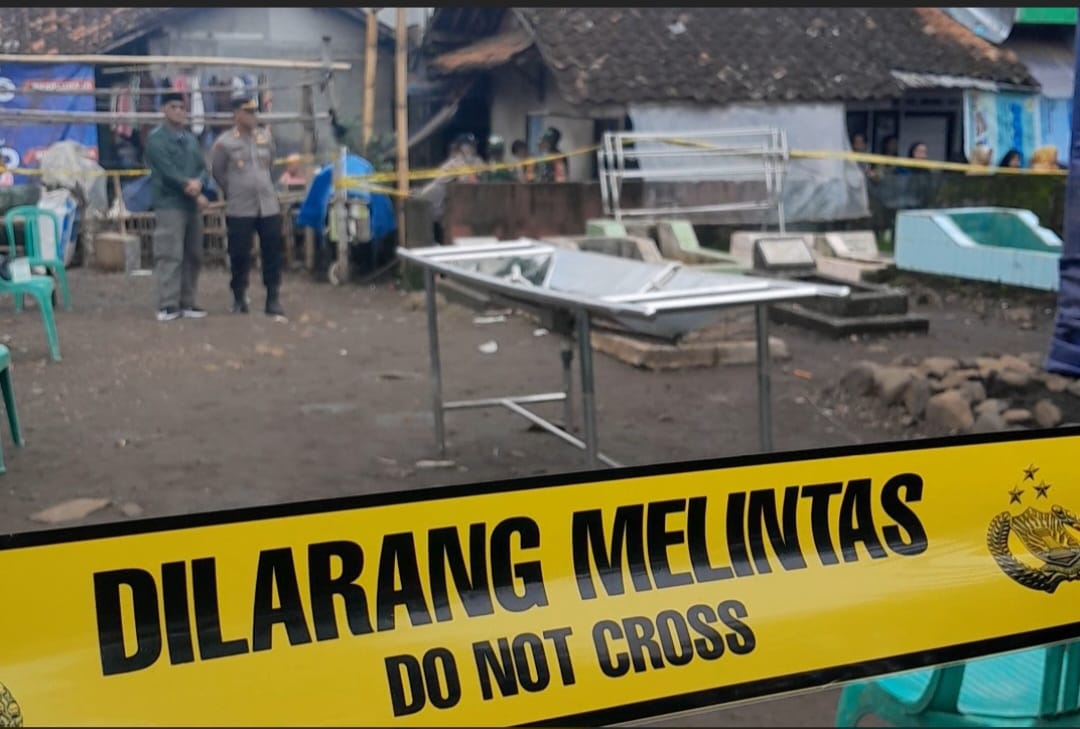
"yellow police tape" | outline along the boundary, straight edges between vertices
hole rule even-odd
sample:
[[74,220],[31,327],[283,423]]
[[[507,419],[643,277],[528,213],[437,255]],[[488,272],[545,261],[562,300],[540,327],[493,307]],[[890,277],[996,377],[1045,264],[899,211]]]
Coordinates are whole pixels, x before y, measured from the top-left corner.
[[[1008,175],[1067,176],[1067,170],[1054,169],[1050,170],[1023,168],[993,167],[895,157],[875,154],[822,150],[789,150],[789,157],[795,159],[837,159],[857,163],[931,170],[962,172],[981,175],[1002,174]],[[427,181],[440,178],[477,175],[489,172],[518,169],[549,161],[574,157],[595,152],[600,145],[591,145],[568,152],[537,156],[520,161],[463,166],[449,169],[435,168],[411,171],[406,177],[408,182]],[[397,172],[389,171],[360,176],[344,177],[335,182],[334,189],[359,189],[399,197],[409,197],[415,193],[379,185],[379,183],[398,182]],[[114,177],[139,177],[151,174],[149,169],[131,169],[127,170],[98,170],[92,171],[68,170],[54,171],[54,174],[81,175],[85,174]],[[659,140],[675,145],[711,149],[716,146],[695,140],[671,138]],[[9,172],[26,176],[39,176],[44,173],[38,168],[10,168],[0,165],[0,173]],[[330,155],[300,155],[299,160],[306,163],[316,162],[331,163],[335,158]],[[287,157],[273,160],[274,167],[286,165],[291,158]]]
[[835,449],[395,493],[0,536],[0,572],[7,588],[0,606],[0,679],[17,701],[27,725],[473,725],[609,723],[811,688],[1080,637],[1080,429],[1065,429]]

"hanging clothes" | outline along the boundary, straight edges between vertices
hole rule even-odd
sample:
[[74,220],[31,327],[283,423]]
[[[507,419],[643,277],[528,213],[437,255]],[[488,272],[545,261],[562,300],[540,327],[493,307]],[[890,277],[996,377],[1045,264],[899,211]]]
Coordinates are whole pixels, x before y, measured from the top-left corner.
[[[258,97],[259,105],[259,111],[265,113],[272,110],[272,93],[270,89],[265,89],[260,92]],[[264,73],[258,76],[257,82],[259,86],[268,86],[268,76]]]
[[128,121],[118,115],[128,113],[134,110],[130,86],[127,86],[117,93],[111,95],[110,100],[110,111],[118,116],[111,126],[111,130],[118,136],[124,139],[130,139],[134,131],[133,125]]
[[[152,92],[140,92],[135,103],[136,112],[157,112],[160,107],[160,95]],[[149,71],[143,71],[136,79],[139,88],[151,89],[160,86]],[[137,125],[140,142],[145,142],[150,132],[157,123],[151,122],[144,122]]]

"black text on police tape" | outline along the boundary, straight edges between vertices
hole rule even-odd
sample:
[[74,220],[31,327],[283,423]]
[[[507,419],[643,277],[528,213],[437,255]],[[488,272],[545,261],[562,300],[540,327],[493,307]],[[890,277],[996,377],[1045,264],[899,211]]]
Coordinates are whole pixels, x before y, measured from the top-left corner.
[[[573,633],[570,627],[544,630],[541,634],[526,632],[513,637],[473,642],[472,652],[482,697],[486,702],[496,698],[543,692],[557,679],[564,686],[575,685],[576,679],[567,639]],[[384,661],[392,708],[395,717],[415,714],[429,704],[436,709],[450,709],[462,700],[462,686],[457,662],[453,653],[443,647],[427,650],[421,658],[406,654],[387,657]]]
[[[489,525],[449,526],[382,536],[375,572],[366,571],[362,545],[348,540],[321,542],[299,551],[289,547],[261,550],[253,561],[252,620],[244,625],[221,625],[216,558],[208,557],[160,565],[160,579],[147,569],[127,568],[93,574],[101,665],[105,676],[140,670],[155,664],[166,650],[171,665],[272,649],[274,627],[282,627],[290,645],[338,639],[341,618],[353,636],[397,629],[402,609],[411,626],[493,615],[497,609],[516,614],[549,605],[540,558],[541,528],[534,519],[517,515]],[[860,559],[859,545],[873,558],[920,555],[928,547],[925,529],[910,505],[922,499],[923,481],[916,473],[903,473],[876,487],[870,478],[729,493],[722,500],[699,497],[620,505],[607,527],[600,509],[583,509],[567,515],[572,531],[572,565],[554,565],[556,572],[572,567],[580,599],[626,593],[625,570],[635,592],[771,573],[773,566],[767,542],[784,571],[807,568],[807,554],[815,554],[820,565],[831,566]],[[303,601],[295,561],[306,551],[308,604]],[[691,570],[673,571],[670,556],[676,547],[687,551]],[[709,552],[705,538],[717,534],[726,548],[727,564]],[[135,653],[126,652],[124,625],[135,623]],[[121,588],[131,590],[131,620],[123,620]],[[810,535],[799,534],[799,510],[809,510]],[[874,521],[875,500],[891,522],[879,524]],[[464,614],[451,609],[451,584]],[[418,548],[427,550],[426,571],[421,573]],[[684,525],[672,527],[668,519],[683,514]],[[723,505],[714,516],[708,509],[718,501]],[[838,510],[829,507],[838,498]]]
[[[301,596],[294,551],[289,547],[259,551],[255,574],[250,624],[224,631],[221,623],[216,559],[212,557],[162,564],[159,582],[148,569],[124,569],[95,573],[93,577],[102,672],[107,675],[136,671],[152,666],[161,656],[164,635],[170,664],[189,663],[197,658],[206,660],[271,649],[274,626],[284,626],[290,645],[311,643],[313,626],[316,641],[339,638],[339,605],[343,605],[348,630],[355,636],[396,629],[399,608],[403,608],[413,626],[453,620],[448,587],[452,583],[469,617],[493,614],[495,603],[508,612],[522,612],[548,603],[540,562],[535,559],[513,559],[515,554],[528,555],[540,546],[540,530],[535,520],[517,516],[499,521],[488,538],[486,524],[471,524],[465,546],[456,526],[427,530],[428,568],[425,581],[421,575],[414,533],[390,534],[383,536],[373,591],[363,585],[364,553],[360,545],[351,541],[324,542],[307,546],[309,616]],[[130,589],[136,648],[130,656],[125,650],[121,587]],[[189,609],[195,613],[194,626],[189,616]],[[164,631],[158,612],[164,612]]]

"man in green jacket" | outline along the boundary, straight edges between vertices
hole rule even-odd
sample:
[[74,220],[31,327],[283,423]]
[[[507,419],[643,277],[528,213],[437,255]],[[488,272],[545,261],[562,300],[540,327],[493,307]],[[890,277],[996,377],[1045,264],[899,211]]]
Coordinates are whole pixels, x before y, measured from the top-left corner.
[[146,147],[146,161],[151,173],[151,197],[156,219],[154,238],[154,265],[158,286],[158,321],[170,321],[180,317],[203,318],[207,313],[194,304],[203,251],[202,210],[208,202],[202,191],[206,168],[204,156],[197,140],[187,127],[188,117],[182,94],[170,91],[162,96],[163,122],[149,134]]

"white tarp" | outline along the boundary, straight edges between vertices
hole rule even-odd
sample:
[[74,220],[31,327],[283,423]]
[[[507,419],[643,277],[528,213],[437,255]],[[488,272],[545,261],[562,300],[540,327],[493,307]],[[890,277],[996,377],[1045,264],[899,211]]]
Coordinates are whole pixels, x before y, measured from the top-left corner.
[[[718,107],[660,104],[629,105],[628,113],[635,132],[652,133],[705,132],[726,129],[774,127],[786,130],[789,150],[851,151],[846,129],[845,112],[842,104],[793,104],[732,105]],[[787,222],[812,222],[861,218],[869,215],[866,180],[857,164],[840,160],[821,160],[791,159],[784,185],[784,215]],[[642,172],[648,172],[650,159],[643,156],[640,161]],[[700,164],[700,160],[689,159],[682,163],[688,165]],[[670,169],[672,162],[665,161],[664,166]]]

